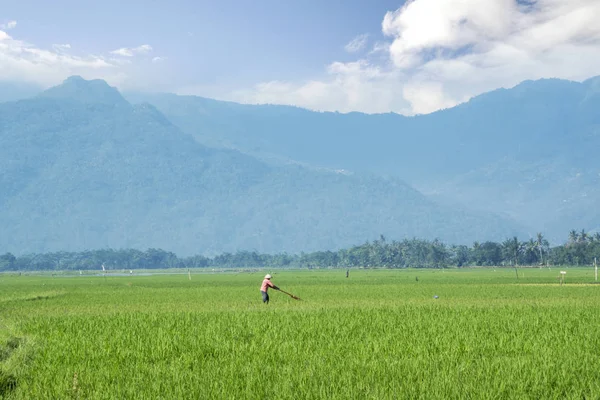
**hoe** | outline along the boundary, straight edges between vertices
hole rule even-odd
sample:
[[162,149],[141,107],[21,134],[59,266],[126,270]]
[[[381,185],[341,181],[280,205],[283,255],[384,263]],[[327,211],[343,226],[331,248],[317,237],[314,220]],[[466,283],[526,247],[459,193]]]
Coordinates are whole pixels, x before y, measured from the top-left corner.
[[277,289],[281,292],[282,292],[286,294],[292,298],[296,300],[301,300],[300,298],[292,294],[280,289]]

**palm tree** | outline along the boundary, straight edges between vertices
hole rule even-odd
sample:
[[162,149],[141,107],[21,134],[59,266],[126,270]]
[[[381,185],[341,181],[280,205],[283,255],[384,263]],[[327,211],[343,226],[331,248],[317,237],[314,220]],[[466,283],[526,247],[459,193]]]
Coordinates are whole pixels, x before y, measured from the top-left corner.
[[518,280],[518,271],[517,269],[519,256],[521,252],[523,247],[515,235],[513,238],[505,240],[503,243],[503,248],[504,246],[505,253],[510,259],[514,260],[514,266],[516,275]]
[[543,254],[543,247],[547,246],[547,240],[542,236],[544,235],[540,232],[537,233],[536,241],[536,245],[539,251],[540,255],[540,268],[542,267],[544,263]]
[[587,231],[586,233],[584,229],[582,229],[579,235],[579,241],[582,243],[586,243],[588,240],[588,236]]
[[579,235],[577,231],[575,230],[571,230],[569,233],[569,238],[568,240],[569,244],[573,244],[578,242],[579,240]]
[[525,262],[530,262],[533,264],[534,261],[537,256],[536,251],[537,253],[537,242],[532,238],[531,237],[525,245],[527,254],[527,261]]

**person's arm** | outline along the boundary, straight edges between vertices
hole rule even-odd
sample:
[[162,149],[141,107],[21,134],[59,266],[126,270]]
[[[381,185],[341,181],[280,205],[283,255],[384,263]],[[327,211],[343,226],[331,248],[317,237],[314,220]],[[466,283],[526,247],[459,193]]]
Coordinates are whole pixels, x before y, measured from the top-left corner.
[[271,282],[269,280],[268,285],[275,290],[279,290],[279,288]]

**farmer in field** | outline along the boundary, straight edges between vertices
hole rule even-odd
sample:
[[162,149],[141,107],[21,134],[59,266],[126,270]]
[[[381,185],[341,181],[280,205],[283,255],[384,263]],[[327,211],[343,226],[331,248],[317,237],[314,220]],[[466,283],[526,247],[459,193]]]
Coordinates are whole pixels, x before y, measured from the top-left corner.
[[280,289],[276,286],[270,281],[272,277],[270,274],[267,274],[264,279],[261,286],[260,290],[262,295],[263,303],[269,304],[269,302],[268,287],[272,288],[276,290]]

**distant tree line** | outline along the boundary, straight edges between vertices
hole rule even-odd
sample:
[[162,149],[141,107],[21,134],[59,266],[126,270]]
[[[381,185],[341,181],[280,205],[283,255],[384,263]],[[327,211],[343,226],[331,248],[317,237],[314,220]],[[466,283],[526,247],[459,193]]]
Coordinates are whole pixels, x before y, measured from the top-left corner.
[[117,270],[183,268],[251,268],[272,267],[295,268],[356,267],[413,268],[433,268],[481,266],[593,265],[595,257],[600,258],[600,232],[591,235],[584,231],[572,230],[565,244],[552,248],[542,234],[538,233],[536,237],[523,242],[514,237],[501,242],[474,242],[472,246],[460,245],[448,245],[438,240],[407,239],[402,241],[387,241],[383,235],[377,240],[337,251],[322,251],[290,255],[285,253],[275,254],[262,254],[255,251],[241,251],[234,253],[224,253],[211,258],[199,255],[188,257],[178,257],[175,253],[153,248],[143,251],[132,249],[116,250],[112,249],[92,250],[80,252],[58,252],[38,254],[28,254],[17,257],[10,253],[0,255],[0,271],[83,270],[101,270],[103,265],[106,270]]

